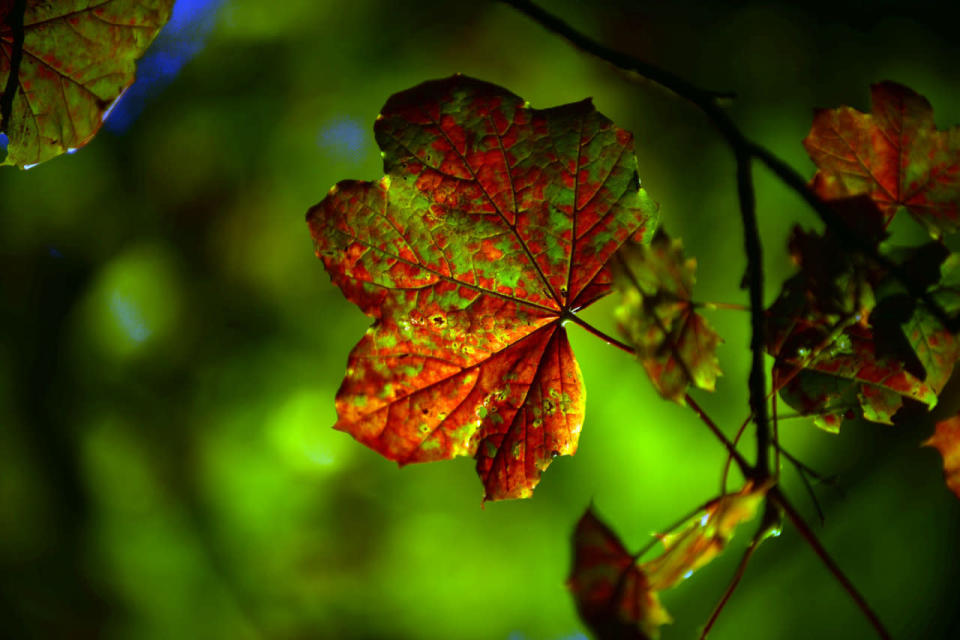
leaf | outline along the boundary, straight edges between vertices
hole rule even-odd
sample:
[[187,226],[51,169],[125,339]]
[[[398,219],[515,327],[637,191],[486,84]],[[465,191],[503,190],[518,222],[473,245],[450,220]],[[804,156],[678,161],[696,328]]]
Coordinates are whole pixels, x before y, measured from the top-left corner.
[[906,371],[903,363],[896,360],[877,357],[871,328],[858,323],[845,327],[838,335],[830,335],[828,327],[818,326],[798,319],[790,336],[784,343],[774,365],[776,378],[787,382],[781,394],[786,402],[803,415],[817,415],[817,425],[829,431],[836,431],[842,419],[850,410],[859,407],[863,418],[871,421],[892,424],[892,417],[902,405],[904,396],[934,407],[937,402],[937,390]]
[[334,426],[401,465],[472,454],[489,500],[528,497],[554,456],[574,454],[584,414],[584,385],[562,324],[577,311],[610,292],[611,275],[605,263],[629,236],[641,242],[655,226],[656,206],[639,187],[631,135],[595,111],[589,100],[545,110],[530,109],[520,98],[499,87],[460,75],[420,85],[390,98],[374,126],[387,175],[378,182],[343,181],[306,214],[317,251],[334,283],[375,322],[349,356],[347,374],[337,395],[338,422]]
[[683,581],[722,552],[731,539],[738,525],[753,518],[770,485],[754,486],[749,482],[740,492],[723,496],[710,502],[675,533],[659,536],[664,549],[660,555],[646,562],[637,564],[635,555],[629,554],[614,533],[589,508],[579,521],[573,536],[574,556],[573,568],[569,582],[580,617],[602,640],[642,640],[659,637],[659,627],[672,621],[659,599],[659,592]]
[[[25,168],[87,144],[101,126],[105,112],[134,80],[135,61],[140,57],[169,18],[174,0],[26,0],[24,19],[24,39],[9,121],[2,124],[9,139],[8,154],[3,163]],[[7,19],[0,22],[0,87],[6,86],[15,52],[15,32]],[[15,0],[0,0],[0,17],[13,18]]]
[[941,132],[935,128],[932,108],[927,100],[907,87],[891,82],[884,82],[871,86],[872,110],[868,115],[849,107],[818,110],[804,145],[819,170],[811,182],[813,190],[825,200],[866,193],[878,204],[889,222],[902,206],[935,235],[956,231],[960,219],[960,127]]
[[960,498],[960,415],[936,423],[935,434],[922,444],[938,449],[942,457],[947,486]]
[[700,314],[696,312],[691,297],[695,279],[696,259],[684,259],[682,244],[679,239],[671,240],[662,229],[657,232],[649,246],[631,242],[624,244],[613,263],[616,287],[622,294],[622,300],[616,311],[621,334],[635,349],[649,377],[661,395],[682,405],[689,384],[713,392],[716,379],[721,373],[715,351],[722,340]]
[[[960,357],[960,342],[924,304],[918,304],[910,317],[903,325],[903,331],[910,345],[926,372],[925,382],[939,394],[951,376]],[[930,288],[931,297],[952,317],[960,310],[960,254],[951,254],[940,267],[941,281]]]
[[686,579],[695,571],[708,563],[722,552],[732,538],[737,526],[753,518],[770,485],[755,486],[749,481],[740,492],[723,496],[714,500],[677,532],[662,536],[661,540],[664,550],[661,555],[641,565],[652,589],[658,591],[672,587]]
[[573,537],[574,557],[572,571],[568,583],[581,618],[600,640],[646,640],[659,637],[659,627],[673,621],[661,604],[657,593],[650,588],[647,577],[610,528],[595,515],[592,509],[588,509],[578,522]]
[[[955,340],[924,305],[917,305],[898,279],[852,252],[829,231],[819,235],[796,228],[790,240],[790,251],[801,271],[786,282],[780,296],[767,311],[767,351],[777,358],[773,369],[774,381],[786,403],[804,415],[814,416],[817,426],[835,433],[845,418],[858,417],[890,425],[905,396],[934,406],[957,357]],[[940,277],[940,264],[945,254],[942,245],[933,244],[899,253],[896,260],[915,286],[927,288]],[[878,223],[883,214],[862,197],[834,200],[831,204],[842,219],[877,245],[885,235]],[[939,288],[930,290],[934,297],[947,294]]]

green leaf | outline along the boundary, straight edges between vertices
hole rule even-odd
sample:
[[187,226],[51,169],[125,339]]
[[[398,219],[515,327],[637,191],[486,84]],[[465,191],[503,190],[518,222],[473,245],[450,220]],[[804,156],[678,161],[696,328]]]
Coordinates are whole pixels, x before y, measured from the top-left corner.
[[[2,123],[10,142],[3,163],[25,168],[87,144],[99,129],[105,112],[134,80],[135,62],[144,52],[170,16],[174,0],[61,0],[55,1],[27,0],[23,18],[24,40],[18,74],[11,88],[15,88],[9,122]],[[14,0],[3,0],[0,4],[0,18],[6,12],[5,20],[0,20],[0,88],[7,85],[15,50],[15,32],[10,23],[14,9]]]
[[350,354],[346,376],[337,396],[338,428],[399,464],[472,455],[489,500],[528,497],[555,456],[575,453],[584,411],[584,384],[562,325],[572,314],[610,292],[611,275],[605,263],[630,236],[641,242],[655,226],[657,207],[639,187],[631,136],[596,111],[589,100],[545,110],[533,109],[503,88],[459,75],[420,85],[390,98],[374,126],[387,175],[378,182],[342,181],[306,215],[318,254],[336,286],[376,322]]
[[662,396],[683,405],[688,385],[714,391],[716,379],[721,373],[715,351],[722,340],[696,310],[692,300],[692,289],[695,282],[696,259],[685,259],[680,239],[671,240],[662,229],[657,232],[649,246],[631,242],[624,244],[613,263],[616,286],[623,296],[616,311],[620,332],[635,350],[652,382]]

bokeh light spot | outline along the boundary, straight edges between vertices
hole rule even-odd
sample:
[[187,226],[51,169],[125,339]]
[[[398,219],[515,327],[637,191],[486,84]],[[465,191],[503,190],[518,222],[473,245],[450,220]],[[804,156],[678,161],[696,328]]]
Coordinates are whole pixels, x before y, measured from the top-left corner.
[[304,388],[296,391],[284,398],[273,414],[267,426],[267,436],[276,451],[286,464],[298,471],[313,473],[325,473],[339,469],[355,450],[351,438],[343,433],[333,430],[330,426],[335,420],[332,389],[327,392]]
[[174,335],[180,320],[181,284],[172,258],[162,249],[151,246],[142,246],[127,251],[110,262],[100,273],[89,291],[86,322],[94,343],[103,354],[119,359],[130,357],[166,343],[167,339]]
[[369,142],[365,129],[355,120],[348,118],[338,118],[328,123],[321,128],[317,136],[317,144],[324,152],[340,160],[355,163],[362,161],[366,153]]

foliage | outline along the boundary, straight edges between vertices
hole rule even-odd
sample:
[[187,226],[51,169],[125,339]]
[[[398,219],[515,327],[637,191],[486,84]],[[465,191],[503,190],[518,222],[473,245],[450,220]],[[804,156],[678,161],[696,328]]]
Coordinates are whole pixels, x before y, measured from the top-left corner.
[[134,81],[135,60],[141,56],[170,17],[174,0],[62,0],[55,2],[36,0],[0,0],[0,86],[3,90],[0,130],[9,139],[1,162],[25,168],[86,145],[100,128],[106,111]]
[[888,223],[902,207],[937,236],[957,230],[960,213],[960,126],[942,132],[936,129],[931,106],[925,98],[908,88],[893,82],[884,82],[871,86],[872,110],[868,115],[849,107],[818,111],[804,145],[819,169],[812,182],[812,188],[821,197],[830,200],[845,196],[866,194],[877,203]]
[[351,353],[347,375],[337,397],[338,427],[399,464],[474,455],[487,500],[530,497],[543,471],[557,455],[575,453],[584,413],[583,380],[561,323],[610,292],[609,258],[628,237],[643,242],[656,222],[656,208],[638,185],[630,135],[596,112],[589,101],[543,110],[532,109],[502,88],[461,76],[425,83],[389,99],[374,127],[387,174],[379,183],[341,182],[307,216],[318,253],[336,285],[376,323]]
[[713,392],[717,376],[721,374],[715,351],[721,340],[702,315],[696,312],[691,290],[695,280],[696,259],[684,259],[681,240],[671,240],[661,228],[648,246],[630,242],[619,252],[613,266],[617,287],[622,293],[623,299],[616,312],[622,333],[635,350],[653,384],[664,397],[682,404],[689,385]]
[[[847,107],[818,111],[806,144],[819,169],[810,183],[738,128],[756,129],[790,159],[803,158],[797,127],[786,144],[767,129],[761,98],[699,89],[642,61],[596,44],[519,0],[508,2],[585,50],[669,90],[663,97],[620,84],[622,78],[555,49],[508,10],[443,6],[444,27],[416,22],[431,10],[324,13],[326,3],[291,3],[280,10],[238,0],[225,9],[214,53],[190,69],[129,136],[104,135],[84,153],[28,173],[0,173],[0,323],[0,414],[8,432],[0,449],[0,588],[12,607],[4,625],[16,636],[192,637],[201,618],[212,636],[311,637],[319,627],[336,637],[558,637],[577,629],[573,608],[600,638],[657,636],[684,637],[716,601],[701,637],[708,634],[760,544],[787,519],[879,633],[948,634],[948,600],[929,597],[951,578],[950,524],[925,510],[941,469],[957,495],[954,378],[960,287],[956,250],[956,129],[936,130],[927,99],[894,82],[873,86],[873,114]],[[808,559],[789,536],[769,552],[773,571],[749,572],[736,608],[738,637],[768,637],[793,625],[853,636],[836,617],[809,615],[849,604],[799,576]],[[391,97],[373,129],[384,153],[386,177],[376,182],[342,181],[308,216],[315,246],[332,279],[374,324],[353,350],[337,400],[331,400],[347,344],[361,331],[334,287],[313,276],[302,227],[276,212],[303,211],[316,189],[344,175],[379,175],[362,157],[370,137],[356,124],[398,86],[459,69],[520,89],[537,104],[560,104],[590,93],[621,126],[637,131],[637,166],[631,135],[582,102],[537,111],[503,88],[457,75]],[[529,496],[555,454],[574,452],[586,415],[580,361],[592,394],[581,456],[555,468],[533,501],[476,510],[452,463],[397,471],[339,434],[318,429],[337,409],[337,427],[400,464],[473,454],[487,500]],[[776,229],[801,217],[797,202],[771,195],[778,180],[808,203],[826,227],[795,227],[787,242],[796,269],[772,304],[761,299],[764,278],[781,279]],[[737,494],[713,487],[710,459],[677,416],[688,408],[711,431],[746,484]],[[574,531],[570,602],[542,585],[562,587],[557,520],[572,522],[591,494],[617,514],[617,534],[589,508]],[[0,63],[12,65],[5,99],[27,97],[16,63],[17,17],[46,3],[0,0]],[[782,86],[753,77],[756,43],[744,37],[716,66],[737,69],[732,85],[748,79],[806,105],[801,69]],[[692,127],[678,99],[699,108],[735,153],[738,197],[717,196],[729,174],[708,131]],[[806,463],[823,456],[877,472],[861,486],[822,477]],[[792,465],[830,528],[815,534],[792,505]],[[628,357],[612,365],[572,324],[639,360],[654,385],[634,386]],[[837,438],[785,421],[784,403],[831,431],[855,417],[894,426],[886,430],[847,424]],[[714,597],[742,539],[732,531],[759,512],[763,514],[725,594]],[[741,421],[737,391],[750,355],[755,367],[747,391],[766,410]],[[658,521],[701,492],[718,497],[666,529]],[[909,555],[890,553],[914,521],[926,528],[924,547]],[[639,187],[638,173],[687,243],[654,232],[659,207]],[[950,98],[922,73],[915,80],[950,121]],[[599,201],[617,223],[582,240]],[[851,489],[850,500],[819,505],[819,482]],[[732,236],[739,202],[747,243],[745,274]],[[474,33],[502,34],[524,33],[500,53]],[[751,288],[752,308],[709,301],[736,296],[736,284]],[[867,529],[858,517],[867,495],[883,526]],[[625,28],[604,33],[615,46],[641,51]],[[339,25],[353,19],[373,36],[354,42]],[[626,544],[652,528],[661,532],[634,555]],[[793,611],[772,608],[779,577]],[[902,591],[902,575],[927,576],[920,588]],[[852,64],[836,76],[852,87],[860,78]],[[415,48],[422,57],[414,70],[399,67]],[[624,343],[603,332],[604,322],[619,324]],[[645,32],[663,60],[678,56]],[[83,111],[98,128],[105,104]],[[330,69],[354,70],[342,86]],[[854,566],[869,551],[883,562]],[[754,331],[750,352],[738,329]],[[932,619],[917,625],[918,602]],[[74,149],[60,139],[46,153]],[[371,596],[384,615],[368,616]],[[623,302],[602,301],[615,288]],[[884,43],[895,58],[898,38]]]

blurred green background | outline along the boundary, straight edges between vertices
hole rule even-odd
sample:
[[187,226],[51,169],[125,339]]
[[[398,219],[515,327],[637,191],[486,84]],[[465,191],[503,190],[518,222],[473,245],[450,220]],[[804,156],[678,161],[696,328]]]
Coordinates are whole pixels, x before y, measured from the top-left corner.
[[[599,110],[634,133],[642,183],[662,207],[663,222],[700,262],[698,299],[741,303],[744,261],[730,154],[699,113],[654,87],[631,81],[603,63],[583,55],[505,6],[483,2],[352,0],[179,0],[174,19],[141,65],[140,79],[87,148],[27,171],[0,170],[0,616],[5,638],[383,638],[545,640],[581,638],[584,632],[565,588],[571,528],[591,500],[631,548],[717,492],[723,452],[691,412],[658,399],[638,365],[573,326],[569,331],[589,389],[587,416],[577,456],[555,460],[531,500],[485,505],[471,459],[399,468],[329,427],[348,352],[369,322],[331,284],[313,253],[303,214],[341,178],[376,179],[382,173],[371,125],[387,96],[424,80],[461,72],[501,84],[542,108],[592,96]],[[931,99],[941,128],[960,122],[960,52],[954,24],[927,4],[835,3],[557,1],[544,4],[605,43],[665,66],[703,86],[739,93],[730,110],[746,131],[809,176],[814,171],[801,146],[815,106],[868,106],[868,85],[887,78],[907,84]],[[898,638],[959,638],[960,502],[944,487],[939,454],[917,444],[931,432],[929,419],[911,419],[895,427],[848,422],[837,437],[820,432],[804,419],[781,423],[784,445],[808,464],[838,478],[839,490],[816,488],[827,519],[816,531]],[[872,638],[872,632],[850,600],[789,526],[781,538],[761,548],[711,638]],[[729,433],[747,415],[747,315],[717,311],[709,319],[725,338],[717,393],[696,395]],[[747,525],[725,555],[662,598],[677,622],[664,628],[663,638],[694,638],[725,586],[754,525]],[[791,224],[817,225],[799,199],[758,168],[758,195],[770,300],[791,270],[784,242]],[[793,469],[785,469],[784,486],[812,522],[816,514]],[[590,308],[587,319],[610,329],[612,299]],[[923,235],[907,221],[900,237],[919,241]]]

